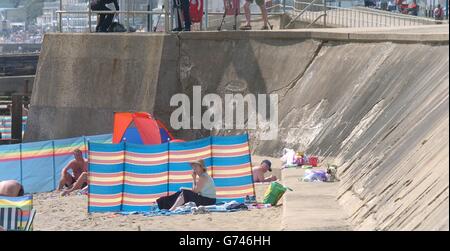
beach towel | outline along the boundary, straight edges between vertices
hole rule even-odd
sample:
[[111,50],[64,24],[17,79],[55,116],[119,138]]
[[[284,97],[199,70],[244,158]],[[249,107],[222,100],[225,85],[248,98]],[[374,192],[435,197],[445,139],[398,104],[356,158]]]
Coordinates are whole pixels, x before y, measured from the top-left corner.
[[[157,216],[185,215],[190,214],[196,214],[196,212],[208,213],[213,212],[235,212],[239,211],[248,210],[250,206],[253,209],[257,209],[266,208],[269,206],[263,205],[257,205],[253,206],[244,204],[236,201],[225,202],[219,203],[215,205],[196,207],[195,203],[189,202],[184,205],[177,208],[173,211],[170,211],[166,209],[160,209],[156,204],[148,207],[148,211],[119,212],[115,214],[124,215],[134,215],[139,214],[150,217]],[[197,210],[201,207],[202,207],[202,210]]]
[[302,180],[305,182],[326,182],[328,179],[326,171],[320,170],[306,170],[304,176]]

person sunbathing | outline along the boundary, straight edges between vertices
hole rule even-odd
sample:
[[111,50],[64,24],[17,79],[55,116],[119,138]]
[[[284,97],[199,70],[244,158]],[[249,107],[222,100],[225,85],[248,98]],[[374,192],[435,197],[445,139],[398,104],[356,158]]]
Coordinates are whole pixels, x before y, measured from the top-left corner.
[[165,196],[160,198],[156,201],[158,205],[159,209],[170,209],[168,210],[173,211],[178,207],[183,205],[189,202],[194,202],[197,206],[201,206],[214,205],[216,202],[216,188],[213,180],[208,174],[203,160],[198,160],[200,161],[195,161],[190,164],[193,170],[192,176],[193,182],[192,190],[183,188],[175,194],[169,196]]
[[[62,190],[66,185],[67,189],[60,194],[63,196],[68,195],[72,192],[76,190],[81,189],[87,186],[88,176],[87,170],[88,162],[83,158],[81,150],[77,149],[73,151],[74,159],[62,170],[58,190]],[[72,173],[69,172],[71,169]]]
[[4,181],[1,181],[0,184],[0,196],[16,197],[25,195],[24,194],[24,189],[22,185],[18,182],[14,180],[8,180]]
[[253,175],[253,181],[256,182],[269,182],[276,181],[277,179],[277,177],[272,175],[268,177],[265,177],[265,173],[269,172],[268,171],[272,172],[271,165],[272,165],[270,161],[268,160],[263,160],[260,165],[260,166],[253,167],[252,171]]

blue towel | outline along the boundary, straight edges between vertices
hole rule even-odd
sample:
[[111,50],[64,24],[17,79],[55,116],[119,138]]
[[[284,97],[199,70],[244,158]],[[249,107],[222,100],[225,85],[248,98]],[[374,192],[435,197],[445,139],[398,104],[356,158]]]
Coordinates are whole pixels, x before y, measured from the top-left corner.
[[[155,216],[163,216],[178,215],[182,215],[191,214],[191,208],[195,205],[191,204],[185,205],[180,207],[173,211],[171,211],[164,209],[163,210],[159,209],[157,205],[151,205],[149,211],[141,212],[137,211],[131,212],[122,212],[116,213],[122,215],[134,215],[139,214],[150,217]],[[225,203],[219,203],[216,205],[204,206],[209,212],[233,212],[240,211],[248,209],[244,204],[236,201],[232,201]]]

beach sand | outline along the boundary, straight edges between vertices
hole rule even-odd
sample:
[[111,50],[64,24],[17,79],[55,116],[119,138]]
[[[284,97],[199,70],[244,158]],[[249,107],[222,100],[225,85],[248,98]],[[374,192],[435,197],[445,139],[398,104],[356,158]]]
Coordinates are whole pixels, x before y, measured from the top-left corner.
[[[275,207],[227,213],[212,213],[197,215],[188,215],[156,216],[152,217],[140,215],[134,215],[124,216],[111,213],[107,213],[101,214],[97,213],[89,215],[87,212],[87,196],[74,194],[66,197],[61,197],[59,192],[45,193],[35,194],[33,203],[37,213],[34,223],[34,230],[64,230],[68,231],[73,230],[83,230],[112,231],[116,230],[125,231],[134,231],[141,230],[145,231],[160,230],[197,231],[201,230],[210,231],[226,231],[239,230],[243,231],[262,230],[281,230],[281,224],[282,204]],[[258,201],[262,201],[263,196],[268,184],[255,184],[255,187]],[[253,158],[254,165],[261,161],[261,157]],[[274,173],[279,175],[279,166],[274,167]]]

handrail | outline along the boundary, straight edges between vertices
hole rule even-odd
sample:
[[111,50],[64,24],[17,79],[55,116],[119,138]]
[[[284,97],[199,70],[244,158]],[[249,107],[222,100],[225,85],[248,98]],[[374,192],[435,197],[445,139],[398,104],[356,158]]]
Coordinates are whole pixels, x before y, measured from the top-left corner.
[[67,14],[90,14],[88,13],[97,14],[165,14],[165,12],[163,11],[94,11],[90,10],[92,11],[56,11],[57,15],[58,13]]
[[[92,31],[91,22],[91,16],[94,14],[127,14],[127,19],[130,14],[145,15],[155,14],[158,15],[166,14],[166,12],[162,11],[117,11],[113,10],[109,11],[94,11],[89,8],[87,11],[62,11],[60,10],[56,11],[56,14],[59,15],[59,19],[58,17],[59,22],[58,26],[59,28],[59,32],[62,32],[62,15],[65,14],[86,14],[88,15],[88,19],[89,31]],[[127,29],[129,29],[130,25],[130,23],[128,19],[127,21]]]
[[[345,10],[352,10],[357,11],[363,13],[371,14],[378,13],[382,15],[393,16],[403,18],[420,19],[430,21],[434,21],[434,19],[432,19],[424,17],[415,16],[392,12],[374,9],[363,7],[351,8],[347,8],[335,6],[327,5],[327,8]],[[297,0],[294,0],[294,3],[299,4],[310,4],[310,2],[305,2]],[[312,4],[318,6],[322,6],[322,4]]]
[[289,26],[293,23],[302,15],[311,7],[317,2],[315,1],[320,1],[318,0],[314,0],[308,4],[300,13],[285,26],[285,28],[289,28]]
[[309,28],[314,24],[321,18],[327,15],[324,13],[320,15],[314,20],[314,21],[309,24],[306,28]]
[[[328,3],[324,0],[324,4],[317,4],[316,1],[310,2],[306,2],[299,0],[294,0],[291,3],[295,6],[290,6],[291,14],[298,13],[295,17],[285,28],[288,28],[290,25],[301,17],[305,20],[316,22],[322,17],[324,17],[323,25],[327,26],[326,18],[332,21],[327,24],[334,26],[343,27],[376,27],[397,26],[420,25],[435,24],[437,21],[433,19],[402,14],[379,10],[363,10],[359,7],[355,8],[346,8],[335,6],[331,6],[329,5],[319,12],[323,12],[323,14],[317,16],[317,11],[307,11],[313,6],[323,6]],[[445,20],[442,20],[441,23],[449,23]],[[326,15],[326,11],[330,11],[329,15]],[[307,6],[302,8],[301,5],[305,5]],[[286,4],[285,11],[288,7]],[[301,10],[297,9],[299,6]],[[311,23],[307,26],[310,27]]]
[[[435,21],[435,19],[421,16],[418,16],[408,15],[396,12],[393,12],[382,10],[371,8],[360,6],[357,7],[353,9],[355,9],[366,12],[373,13],[387,14],[393,16],[404,17],[406,16],[410,18],[421,19],[431,21]],[[441,20],[443,21],[447,21],[448,23],[448,20]]]
[[[285,14],[295,16],[284,28],[290,28],[292,24],[300,19],[308,22],[307,28],[318,22],[322,18],[324,20],[320,22],[323,26],[340,27],[377,27],[419,25],[435,24],[437,21],[433,19],[374,9],[359,6],[354,8],[347,8],[330,5],[329,1],[325,0],[313,0],[309,2],[305,2],[306,0],[283,0],[279,3],[267,8],[269,16],[273,16]],[[139,10],[130,10],[128,7],[124,10],[117,11],[113,10],[109,11],[94,11],[88,6],[86,11],[66,10],[62,10],[63,6],[60,3],[60,10],[56,11],[58,18],[58,28],[61,33],[63,30],[63,15],[78,14],[88,16],[89,31],[92,31],[92,15],[101,14],[126,14],[126,25],[129,31],[130,25],[130,15],[140,15],[165,15],[165,31],[169,33],[172,26],[173,14],[170,9],[170,0],[163,0],[164,6],[169,6],[160,10],[143,11]],[[206,8],[205,13],[206,29],[210,21],[207,15],[223,15],[223,12],[210,12]],[[80,29],[80,28],[87,29],[85,22],[83,25],[70,25],[71,28]],[[448,20],[440,20],[439,23],[448,23]],[[251,14],[254,15],[261,15],[260,11]],[[314,7],[318,8],[311,10]]]

